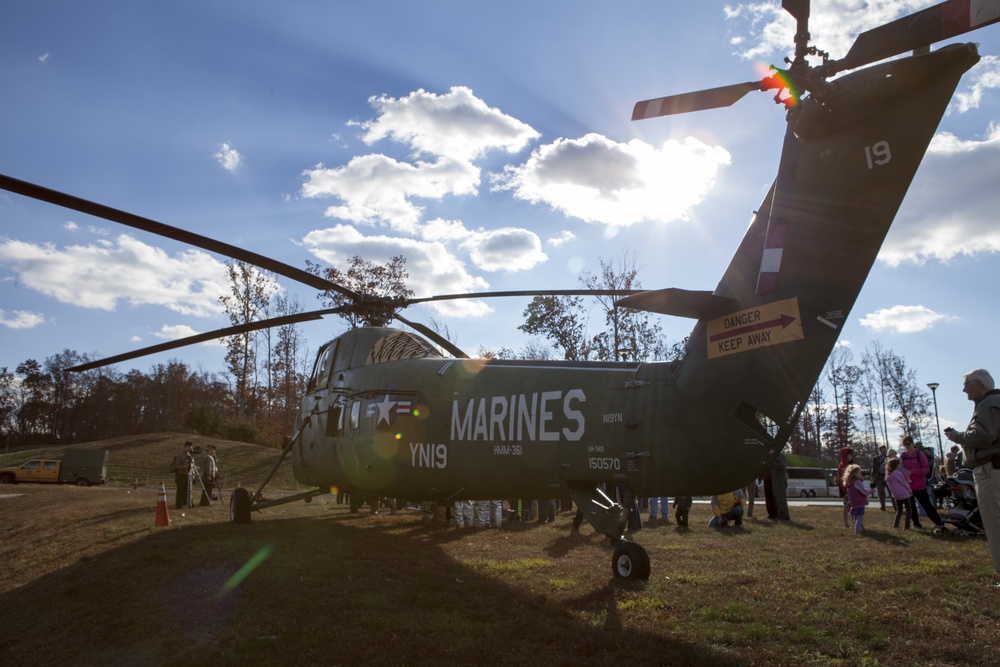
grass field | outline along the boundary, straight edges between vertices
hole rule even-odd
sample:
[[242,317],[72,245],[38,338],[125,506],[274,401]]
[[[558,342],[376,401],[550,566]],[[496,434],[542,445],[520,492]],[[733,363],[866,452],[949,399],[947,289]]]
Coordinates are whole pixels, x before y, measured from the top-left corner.
[[510,524],[499,532],[434,528],[415,511],[354,515],[329,496],[265,510],[249,525],[231,525],[224,504],[180,512],[170,509],[172,527],[154,528],[156,492],[150,486],[85,488],[18,485],[0,489],[17,496],[0,498],[0,664],[13,665],[72,663],[82,665],[572,665],[947,665],[996,664],[996,642],[1000,629],[1000,593],[984,540],[891,530],[888,513],[868,511],[866,536],[856,537],[844,528],[838,507],[793,507],[792,523],[748,520],[742,528],[708,529],[709,507],[696,503],[688,532],[670,526],[647,527],[635,537],[650,553],[653,574],[647,583],[616,583],[610,576],[611,545],[587,526],[574,535],[570,529],[571,514],[561,513],[554,525]]

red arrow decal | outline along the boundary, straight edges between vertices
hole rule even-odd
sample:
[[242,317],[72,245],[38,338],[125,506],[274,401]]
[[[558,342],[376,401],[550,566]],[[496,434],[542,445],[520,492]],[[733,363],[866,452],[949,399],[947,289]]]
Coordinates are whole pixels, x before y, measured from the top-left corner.
[[717,334],[710,337],[709,341],[713,342],[764,329],[767,329],[779,326],[785,328],[795,321],[795,317],[783,314],[779,318],[768,321],[756,323]]

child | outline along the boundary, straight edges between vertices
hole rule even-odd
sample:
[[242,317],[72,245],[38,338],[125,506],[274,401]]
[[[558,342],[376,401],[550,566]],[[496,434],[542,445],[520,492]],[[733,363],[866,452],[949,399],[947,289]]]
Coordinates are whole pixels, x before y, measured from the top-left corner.
[[864,508],[868,503],[869,488],[864,480],[860,466],[856,464],[850,464],[844,469],[843,484],[846,490],[850,508],[849,513],[853,517],[855,534],[861,535],[863,531]]
[[899,459],[888,459],[887,464],[887,476],[886,481],[893,499],[896,501],[896,513],[893,527],[898,529],[901,517],[905,515],[905,530],[910,530],[910,511],[912,492],[903,469],[901,468]]

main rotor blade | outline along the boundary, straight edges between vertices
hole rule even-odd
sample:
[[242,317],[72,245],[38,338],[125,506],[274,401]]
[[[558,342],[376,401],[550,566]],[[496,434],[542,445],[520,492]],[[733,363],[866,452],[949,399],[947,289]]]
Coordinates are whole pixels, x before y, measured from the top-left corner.
[[632,121],[657,117],[730,106],[750,92],[765,89],[763,83],[758,81],[751,81],[742,83],[637,102],[634,108],[632,116]]
[[128,226],[214,252],[261,268],[320,290],[333,290],[353,299],[360,299],[359,295],[346,288],[305,271],[281,262],[235,246],[149,219],[24,181],[0,174],[0,188],[28,197]]
[[407,299],[405,305],[410,305],[435,301],[483,298],[540,296],[625,296],[646,291],[641,289],[627,290],[620,290],[602,289],[598,290],[588,289],[572,289],[568,290],[542,290],[486,292],[440,295]]
[[424,325],[407,319],[397,313],[394,318],[403,323],[418,331],[436,343],[457,358],[469,359],[469,357],[466,353],[435,331]]
[[1000,0],[948,0],[939,4],[867,31],[858,36],[848,53],[843,59],[829,63],[829,74],[855,68],[923,47],[1000,21]]
[[807,23],[810,12],[810,0],[782,0],[782,8],[795,18],[798,24]]
[[257,321],[244,325],[238,325],[175,340],[140,349],[99,360],[71,367],[65,370],[73,372],[81,372],[161,352],[199,343],[267,328],[313,320],[318,320],[327,315],[335,314],[349,310],[350,306],[343,306],[337,308],[311,311]]

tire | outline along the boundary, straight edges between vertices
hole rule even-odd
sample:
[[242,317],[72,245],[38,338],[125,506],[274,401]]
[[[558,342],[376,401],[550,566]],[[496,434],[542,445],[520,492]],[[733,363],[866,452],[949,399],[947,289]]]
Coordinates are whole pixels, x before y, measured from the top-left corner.
[[803,490],[800,491],[800,498],[807,498],[808,496],[808,491],[807,491],[803,489]]
[[816,497],[816,493],[815,490],[809,490],[808,495],[810,496],[808,497],[814,498]]
[[648,555],[644,548],[634,542],[622,542],[615,549],[611,561],[613,576],[618,579],[631,580],[648,580],[650,573],[650,563]]
[[79,487],[86,487],[90,486],[90,485],[89,481],[85,478],[79,478],[75,481],[75,485]]
[[12,484],[16,483],[13,477],[9,475],[0,475],[0,484]]
[[251,498],[249,492],[245,489],[241,487],[237,487],[231,494],[229,506],[231,523],[246,524],[251,524]]

